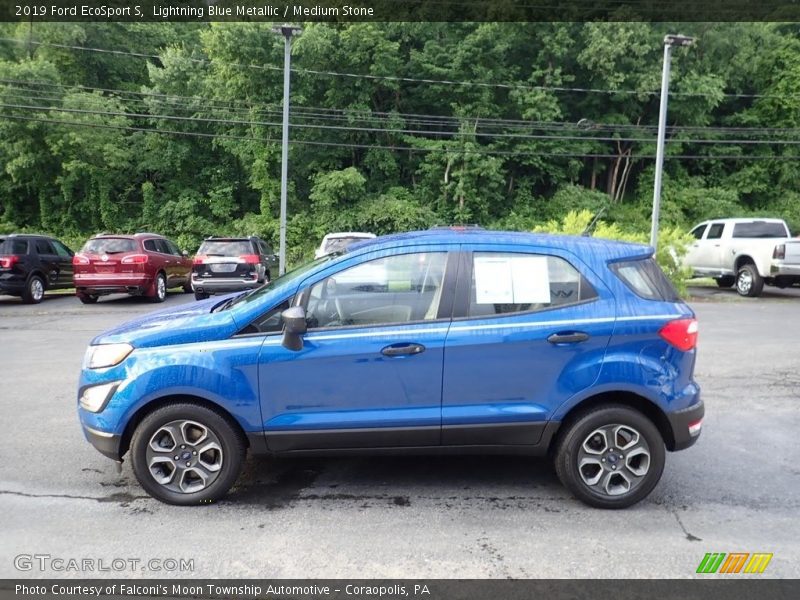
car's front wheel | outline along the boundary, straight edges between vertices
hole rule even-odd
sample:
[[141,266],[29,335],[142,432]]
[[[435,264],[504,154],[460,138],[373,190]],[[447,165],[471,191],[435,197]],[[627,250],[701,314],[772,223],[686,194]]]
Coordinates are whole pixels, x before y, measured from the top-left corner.
[[654,488],[661,477],[665,461],[665,448],[663,439],[654,424],[640,412],[623,405],[606,405],[591,411],[571,422],[560,436],[555,454],[556,473],[563,484],[579,499],[589,505],[600,508],[618,509],[630,506],[645,498]]
[[145,417],[135,430],[131,443],[131,458],[134,472],[141,485],[151,496],[165,503],[179,505],[196,505],[214,502],[226,494],[238,477],[246,452],[245,442],[240,431],[224,417],[209,408],[191,403],[174,403],[163,406]]

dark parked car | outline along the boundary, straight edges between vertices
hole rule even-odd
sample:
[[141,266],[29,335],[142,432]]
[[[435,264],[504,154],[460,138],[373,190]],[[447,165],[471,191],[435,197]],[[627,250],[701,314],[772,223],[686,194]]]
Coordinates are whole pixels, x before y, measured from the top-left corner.
[[201,245],[194,259],[192,278],[192,285],[197,300],[205,299],[213,294],[252,289],[270,281],[273,273],[277,273],[278,261],[270,246],[263,240],[255,236],[237,238],[212,237],[205,240]]
[[704,409],[694,372],[698,324],[691,308],[683,303],[655,261],[652,248],[589,238],[462,230],[441,230],[397,235],[361,242],[291,272],[254,291],[180,306],[141,317],[95,337],[87,351],[76,397],[85,436],[101,453],[118,461],[128,452],[138,480],[149,494],[171,504],[203,504],[221,498],[237,479],[246,452],[297,455],[364,452],[501,452],[552,456],[558,477],[575,496],[594,507],[623,508],[646,498],[661,478],[667,452],[691,447],[701,433]]
[[150,233],[138,233],[133,235],[100,234],[90,239],[73,259],[75,293],[84,304],[95,303],[99,296],[114,293],[126,293],[136,296],[147,296],[155,302],[164,302],[168,288],[182,287],[185,292],[191,292],[190,278],[192,262],[186,253],[181,251],[175,243],[161,235]]
[[47,236],[27,234],[0,235],[0,293],[19,296],[27,303],[39,303],[47,290],[71,288],[73,272],[72,258],[74,253],[68,247],[58,240]]

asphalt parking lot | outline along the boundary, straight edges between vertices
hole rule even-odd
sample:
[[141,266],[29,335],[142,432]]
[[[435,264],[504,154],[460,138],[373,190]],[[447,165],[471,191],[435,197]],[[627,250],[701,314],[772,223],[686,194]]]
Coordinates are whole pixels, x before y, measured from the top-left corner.
[[[739,299],[732,290],[693,289],[701,330],[696,376],[702,387],[708,413],[701,441],[687,451],[668,455],[664,478],[650,497],[630,510],[611,512],[588,508],[569,496],[544,460],[516,457],[251,459],[233,492],[217,505],[193,508],[170,507],[144,496],[126,462],[120,471],[83,440],[75,410],[76,383],[85,345],[99,332],[133,316],[162,307],[136,299],[115,296],[86,307],[70,296],[50,296],[40,305],[23,305],[16,299],[0,295],[0,412],[3,424],[0,451],[0,577],[77,577],[81,573],[15,569],[13,558],[21,554],[46,554],[52,557],[105,560],[194,559],[194,570],[179,575],[193,577],[572,578],[691,577],[706,552],[774,552],[774,557],[762,577],[799,577],[800,569],[800,444],[796,443],[800,424],[800,290],[775,290],[759,299]],[[84,575],[171,576],[177,573],[143,570],[141,562],[133,571]],[[193,301],[192,295],[170,294],[167,305]]]

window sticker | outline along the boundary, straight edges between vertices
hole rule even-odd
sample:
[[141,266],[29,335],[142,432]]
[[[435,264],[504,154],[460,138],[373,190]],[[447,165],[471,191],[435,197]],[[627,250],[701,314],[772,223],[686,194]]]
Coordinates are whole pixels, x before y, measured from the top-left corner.
[[551,303],[547,256],[489,256],[485,255],[474,257],[474,273],[477,304],[506,304]]

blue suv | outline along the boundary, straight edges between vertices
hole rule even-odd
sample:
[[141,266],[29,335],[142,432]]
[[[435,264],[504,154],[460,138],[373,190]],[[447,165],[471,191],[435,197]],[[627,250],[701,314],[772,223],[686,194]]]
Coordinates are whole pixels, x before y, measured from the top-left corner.
[[149,494],[169,504],[189,505],[220,499],[236,481],[247,452],[289,455],[365,452],[467,452],[551,455],[561,482],[579,499],[595,507],[623,508],[645,498],[661,479],[666,453],[692,446],[700,433],[704,410],[694,375],[697,323],[691,309],[681,301],[653,258],[652,248],[582,237],[552,236],[452,228],[387,236],[355,244],[342,252],[308,263],[260,288],[149,314],[97,336],[87,350],[79,385],[78,410],[85,436],[101,453],[119,462],[129,452],[137,479]]

